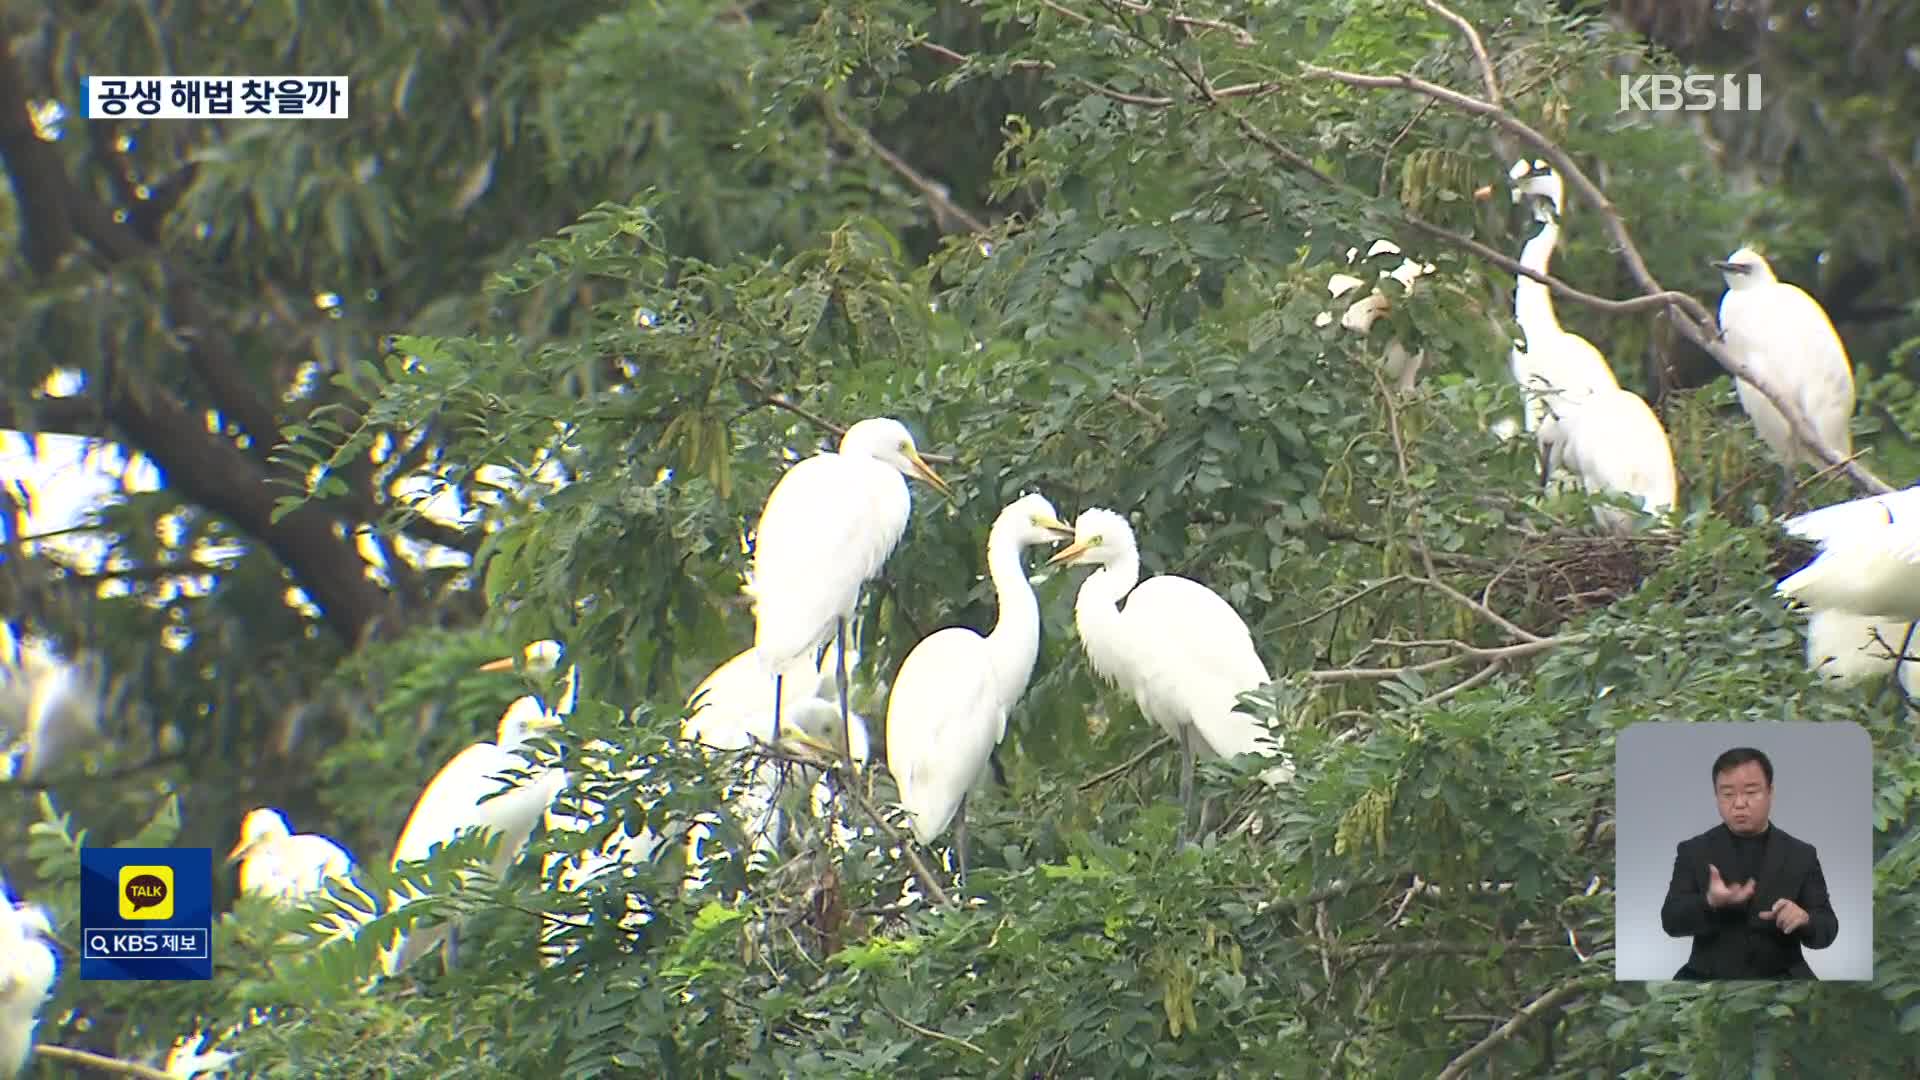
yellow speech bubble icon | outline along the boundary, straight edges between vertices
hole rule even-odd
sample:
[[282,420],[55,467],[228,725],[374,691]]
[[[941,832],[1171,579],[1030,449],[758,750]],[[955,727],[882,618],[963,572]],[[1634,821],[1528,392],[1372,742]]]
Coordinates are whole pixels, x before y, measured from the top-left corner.
[[170,920],[174,913],[174,872],[172,867],[155,865],[141,866],[123,866],[119,873],[118,906],[120,918],[130,920]]

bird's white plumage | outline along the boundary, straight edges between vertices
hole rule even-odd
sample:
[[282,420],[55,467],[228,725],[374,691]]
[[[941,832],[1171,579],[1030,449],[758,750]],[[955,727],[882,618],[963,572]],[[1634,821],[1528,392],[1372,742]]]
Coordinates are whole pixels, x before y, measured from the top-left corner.
[[0,1078],[17,1076],[31,1055],[41,1007],[50,996],[58,973],[58,961],[52,943],[53,933],[48,913],[37,905],[10,901],[4,883],[0,880]]
[[904,477],[913,474],[944,486],[921,459],[905,426],[889,418],[871,418],[852,425],[843,437],[838,453],[822,452],[788,468],[769,496],[756,528],[750,591],[755,600],[755,649],[767,674],[783,671],[798,658],[812,653],[834,635],[837,620],[852,615],[862,584],[877,574],[905,532],[912,502]]
[[889,697],[887,723],[887,765],[898,787],[900,804],[907,811],[915,839],[929,845],[946,830],[964,797],[985,770],[1004,723],[988,640],[968,628],[942,629],[922,640],[903,663]]
[[[1852,452],[1849,422],[1855,403],[1855,385],[1846,349],[1822,306],[1798,286],[1779,281],[1765,259],[1748,247],[1731,254],[1722,269],[1727,286],[1718,312],[1726,347],[1773,387],[1792,399],[1804,413],[1823,442],[1843,456]],[[1825,464],[1794,437],[1784,416],[1750,382],[1735,380],[1739,400],[1774,457],[1790,469],[1803,461],[1823,468]]]
[[[1578,477],[1588,493],[1618,493],[1636,498],[1645,512],[1656,515],[1672,509],[1677,499],[1677,476],[1667,432],[1652,409],[1634,392],[1618,387],[1598,390],[1578,405],[1554,407],[1535,433],[1548,469],[1561,468]],[[1596,506],[1593,513],[1602,526],[1624,536],[1632,527],[1632,516],[1616,507]]]
[[[433,846],[446,843],[467,832],[485,829],[501,834],[503,840],[489,869],[498,877],[516,860],[549,804],[568,781],[564,770],[531,762],[520,753],[530,736],[557,726],[558,718],[543,708],[538,699],[528,695],[514,702],[501,717],[496,742],[479,741],[463,749],[434,776],[417,800],[396,846],[393,865],[425,859]],[[448,926],[444,924],[401,936],[385,958],[389,976],[402,969],[443,940]],[[517,781],[505,777],[514,771],[531,774]],[[504,788],[508,793],[492,798],[485,797]]]
[[1031,492],[1003,508],[990,530],[986,547],[989,576],[995,587],[998,607],[995,628],[986,636],[961,626],[942,629],[922,640],[903,662],[889,697],[887,720],[887,760],[917,840],[927,845],[945,831],[966,795],[986,769],[991,752],[1004,737],[1008,715],[1025,690],[1037,658],[1040,629],[1038,604],[1021,560],[1024,549],[1061,540],[1057,512],[1043,496]]
[[1076,627],[1095,672],[1131,693],[1146,716],[1178,740],[1189,725],[1200,738],[1193,740],[1196,752],[1220,757],[1246,753],[1282,757],[1282,763],[1261,773],[1269,784],[1290,781],[1294,769],[1282,753],[1282,740],[1256,718],[1236,710],[1240,693],[1258,689],[1270,680],[1245,623],[1227,602],[1201,583],[1171,575],[1159,575],[1135,587],[1139,572],[1138,554],[1131,527],[1115,512],[1097,508],[1083,512],[1075,524],[1075,543],[1055,558],[1101,565],[1082,585],[1076,603]]
[[1817,543],[1865,532],[1874,532],[1900,522],[1920,522],[1920,485],[1891,492],[1867,496],[1815,509],[1787,519],[1782,526],[1789,534]]
[[14,650],[0,650],[0,744],[13,743],[0,757],[0,776],[27,781],[39,779],[75,750],[99,738],[105,688],[100,659],[88,655],[69,665],[38,649],[18,648],[18,656],[7,655]]
[[[1576,404],[1599,390],[1617,388],[1617,379],[1603,355],[1586,338],[1563,329],[1555,313],[1549,287],[1528,277],[1518,276],[1515,289],[1515,317],[1525,336],[1524,347],[1517,344],[1510,352],[1510,368],[1525,400],[1524,429],[1531,433],[1538,428],[1550,404],[1556,408]],[[1521,265],[1546,274],[1560,233],[1559,219],[1564,207],[1564,182],[1545,162],[1520,160],[1511,168],[1514,201],[1532,200],[1539,231],[1522,247]]]
[[[1809,669],[1828,679],[1845,684],[1879,676],[1894,670],[1904,646],[1910,653],[1914,646],[1906,641],[1913,622],[1853,615],[1844,612],[1816,610],[1810,613],[1807,629],[1807,661]],[[1901,666],[1909,669],[1914,663],[1910,661]]]
[[243,820],[240,840],[232,855],[240,857],[239,876],[241,893],[266,897],[282,904],[297,903],[323,890],[328,879],[350,880],[354,864],[350,853],[329,838],[314,834],[294,834],[284,814],[272,807],[255,808]]
[[1823,508],[1785,523],[1789,532],[1818,540],[1821,549],[1810,563],[1778,584],[1777,593],[1819,611],[1837,611],[1857,616],[1912,621],[1920,617],[1920,507],[1909,489]]

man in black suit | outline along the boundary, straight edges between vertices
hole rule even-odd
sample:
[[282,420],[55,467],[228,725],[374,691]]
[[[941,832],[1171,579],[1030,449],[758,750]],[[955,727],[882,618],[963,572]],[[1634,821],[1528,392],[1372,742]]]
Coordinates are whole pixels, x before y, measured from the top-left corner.
[[1678,844],[1671,883],[1661,911],[1663,929],[1669,936],[1694,938],[1689,961],[1675,973],[1675,979],[1746,979],[1817,978],[1804,959],[1802,948],[1825,949],[1837,938],[1838,926],[1815,848],[1769,822],[1774,771],[1768,756],[1756,749],[1743,747],[1724,751],[1711,766],[1715,795],[1722,824]]

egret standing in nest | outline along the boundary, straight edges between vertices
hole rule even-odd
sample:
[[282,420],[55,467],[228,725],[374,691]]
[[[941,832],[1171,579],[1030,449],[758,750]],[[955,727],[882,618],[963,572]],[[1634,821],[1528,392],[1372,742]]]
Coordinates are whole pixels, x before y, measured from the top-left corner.
[[[462,834],[484,830],[499,833],[503,838],[489,868],[496,877],[504,875],[526,845],[532,831],[567,782],[565,770],[530,762],[523,753],[530,738],[561,727],[560,713],[545,708],[538,697],[530,695],[514,701],[499,719],[497,741],[472,743],[444,765],[420,795],[398,840],[393,865],[426,859],[431,848],[451,842]],[[445,939],[448,944],[447,964],[451,965],[456,942],[447,923],[400,936],[385,957],[387,974],[392,976]],[[574,679],[569,671],[567,698],[572,698]],[[510,779],[507,774],[515,772],[530,774],[523,779]],[[504,788],[507,793],[488,798]]]
[[[896,419],[871,417],[848,427],[837,453],[823,452],[789,467],[770,493],[756,529],[750,590],[755,600],[755,650],[766,673],[776,679],[773,737],[780,738],[779,685],[790,666],[832,639],[844,656],[847,619],[852,615],[863,583],[877,575],[904,533],[912,503],[905,477],[918,478],[948,497],[952,491],[920,455],[909,431]],[[843,722],[849,711],[841,672],[841,707]]]
[[50,996],[59,970],[51,920],[44,907],[11,900],[4,879],[0,879],[0,1078],[18,1077],[31,1055],[39,1011]]
[[[1559,468],[1576,476],[1589,494],[1623,494],[1638,500],[1644,513],[1656,515],[1671,511],[1677,499],[1677,477],[1667,432],[1646,402],[1631,390],[1616,387],[1595,389],[1588,397],[1565,402],[1546,401],[1547,414],[1535,432],[1542,462],[1541,478],[1544,489]],[[1633,528],[1630,514],[1615,507],[1595,506],[1592,511],[1602,527],[1622,537]]]
[[1915,620],[1920,619],[1920,486],[1824,506],[1784,521],[1785,532],[1819,546],[1815,559],[1779,583],[1776,594],[1809,607],[1808,665],[1828,677],[1849,682],[1891,668],[1905,690],[1920,685],[1913,661]]
[[966,804],[968,793],[987,769],[990,755],[1004,737],[1008,715],[1026,688],[1037,657],[1041,630],[1038,603],[1021,560],[1025,548],[1057,543],[1072,533],[1043,495],[1027,494],[1001,510],[988,535],[986,560],[1000,610],[995,625],[986,637],[964,626],[942,629],[922,640],[906,658],[892,687],[887,714],[887,765],[896,782],[916,840],[928,846],[953,822],[958,875],[964,883],[966,867]]
[[[1524,397],[1524,430],[1535,432],[1547,414],[1547,401],[1572,404],[1601,389],[1618,388],[1616,376],[1600,351],[1583,336],[1564,329],[1557,318],[1549,286],[1522,274],[1516,280],[1514,299],[1515,318],[1525,337],[1524,345],[1516,343],[1509,356],[1511,371]],[[1516,161],[1509,172],[1513,202],[1528,204],[1540,229],[1523,247],[1520,265],[1546,275],[1560,234],[1560,219],[1564,211],[1564,182],[1546,161]]]
[[[1778,280],[1766,259],[1750,247],[1744,247],[1712,265],[1721,271],[1727,287],[1719,308],[1719,323],[1727,349],[1802,412],[1822,442],[1845,458],[1853,453],[1849,423],[1855,404],[1855,385],[1847,352],[1822,305],[1799,287]],[[1752,384],[1736,378],[1737,396],[1759,435],[1783,467],[1780,502],[1783,509],[1793,497],[1795,467],[1803,461],[1821,470],[1827,463],[1794,435],[1784,415]]]
[[[841,674],[858,667],[857,649],[843,657],[837,640],[816,665],[810,656],[800,656],[776,679],[763,672],[756,649],[746,649],[712,671],[690,695],[680,738],[709,752],[742,753],[758,746],[778,746],[784,753],[824,752],[837,761],[843,723],[856,770],[864,768],[869,754],[869,733],[863,718],[849,711],[844,722],[836,704]],[[776,805],[779,769],[777,763],[764,761],[749,765],[746,783],[732,802],[738,818],[745,823],[756,849],[768,854],[775,850],[783,821]],[[699,865],[701,844],[711,836],[711,821],[695,825],[688,833],[688,866]],[[770,721],[778,694],[777,714],[785,718],[787,729],[777,744]],[[829,800],[824,779],[815,788],[816,807]],[[824,704],[833,712],[829,721],[816,706]]]
[[1158,575],[1138,585],[1139,557],[1133,531],[1123,516],[1101,507],[1084,511],[1075,522],[1071,545],[1055,554],[1048,565],[1094,564],[1099,568],[1083,582],[1076,601],[1075,625],[1095,673],[1131,693],[1143,713],[1177,741],[1182,751],[1180,795],[1184,812],[1179,837],[1183,845],[1192,813],[1194,764],[1200,750],[1226,759],[1244,754],[1281,758],[1281,763],[1259,774],[1267,784],[1286,784],[1294,774],[1278,736],[1256,718],[1240,711],[1239,695],[1262,687],[1271,680],[1244,622],[1225,599],[1197,581],[1173,575]]

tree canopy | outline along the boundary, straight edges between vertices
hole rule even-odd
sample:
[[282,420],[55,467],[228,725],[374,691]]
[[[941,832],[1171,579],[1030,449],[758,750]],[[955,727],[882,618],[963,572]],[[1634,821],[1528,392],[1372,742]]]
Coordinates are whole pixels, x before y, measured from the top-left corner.
[[[581,841],[541,834],[506,878],[454,885],[460,846],[411,879],[444,897],[338,936],[318,910],[280,913],[216,880],[215,978],[205,983],[87,983],[64,971],[40,1041],[148,1063],[200,1029],[254,1076],[1674,1076],[1919,1074],[1920,762],[1898,689],[1830,685],[1806,670],[1802,620],[1771,594],[1798,557],[1762,503],[1776,469],[1740,409],[1713,333],[1720,258],[1747,242],[1825,303],[1849,349],[1859,391],[1854,462],[1801,484],[1805,506],[1920,474],[1920,59],[1920,8],[1846,0],[1766,19],[1731,3],[1057,0],[565,3],[90,3],[10,7],[0,68],[0,157],[11,185],[1,428],[99,439],[162,474],[157,490],[130,483],[71,539],[4,534],[0,595],[11,627],[105,673],[101,737],[41,773],[0,784],[0,873],[76,935],[79,845],[228,846],[255,805],[343,841],[383,896],[395,838],[425,780],[527,686],[476,666],[553,637],[581,672],[566,744],[616,743],[604,823],[675,837],[721,806],[727,768],[677,741],[687,692],[753,638],[742,580],[753,523],[779,472],[864,416],[900,417],[956,489],[952,501],[918,492],[909,533],[860,607],[853,706],[880,732],[889,678],[926,633],[994,618],[981,549],[998,508],[1037,489],[1069,518],[1092,505],[1131,515],[1146,567],[1209,584],[1244,616],[1276,681],[1255,696],[1298,766],[1277,791],[1230,763],[1202,766],[1207,833],[1177,853],[1176,756],[1126,697],[1093,678],[1072,628],[1077,573],[1041,570],[1042,656],[971,810],[969,887],[941,905],[903,852],[884,758],[832,812],[853,828],[842,847],[802,841],[766,867],[730,818],[704,883],[690,884],[678,841],[633,873],[566,894],[541,882],[541,856]],[[1875,970],[1870,983],[1689,985],[1614,983],[1614,737],[1632,723],[1731,720],[1859,721],[1873,736]],[[1528,226],[1504,194],[1511,162],[1550,153],[1570,179],[1557,309],[1664,418],[1682,485],[1672,527],[1598,535],[1581,495],[1542,497],[1533,445],[1495,433],[1521,406],[1507,369],[1515,259]],[[349,121],[119,121],[78,117],[86,75],[285,73],[350,76]],[[1757,70],[1768,100],[1760,113],[1652,114],[1619,109],[1620,74]],[[455,913],[469,918],[459,964],[368,984],[386,930]],[[1430,269],[1363,335],[1341,327],[1328,277],[1393,270],[1377,239]],[[29,1076],[84,1076],[85,1066],[43,1054]],[[651,913],[639,934],[618,932],[629,894]],[[1417,379],[1388,369],[1389,342],[1418,355]],[[542,966],[542,925],[578,948]]]

